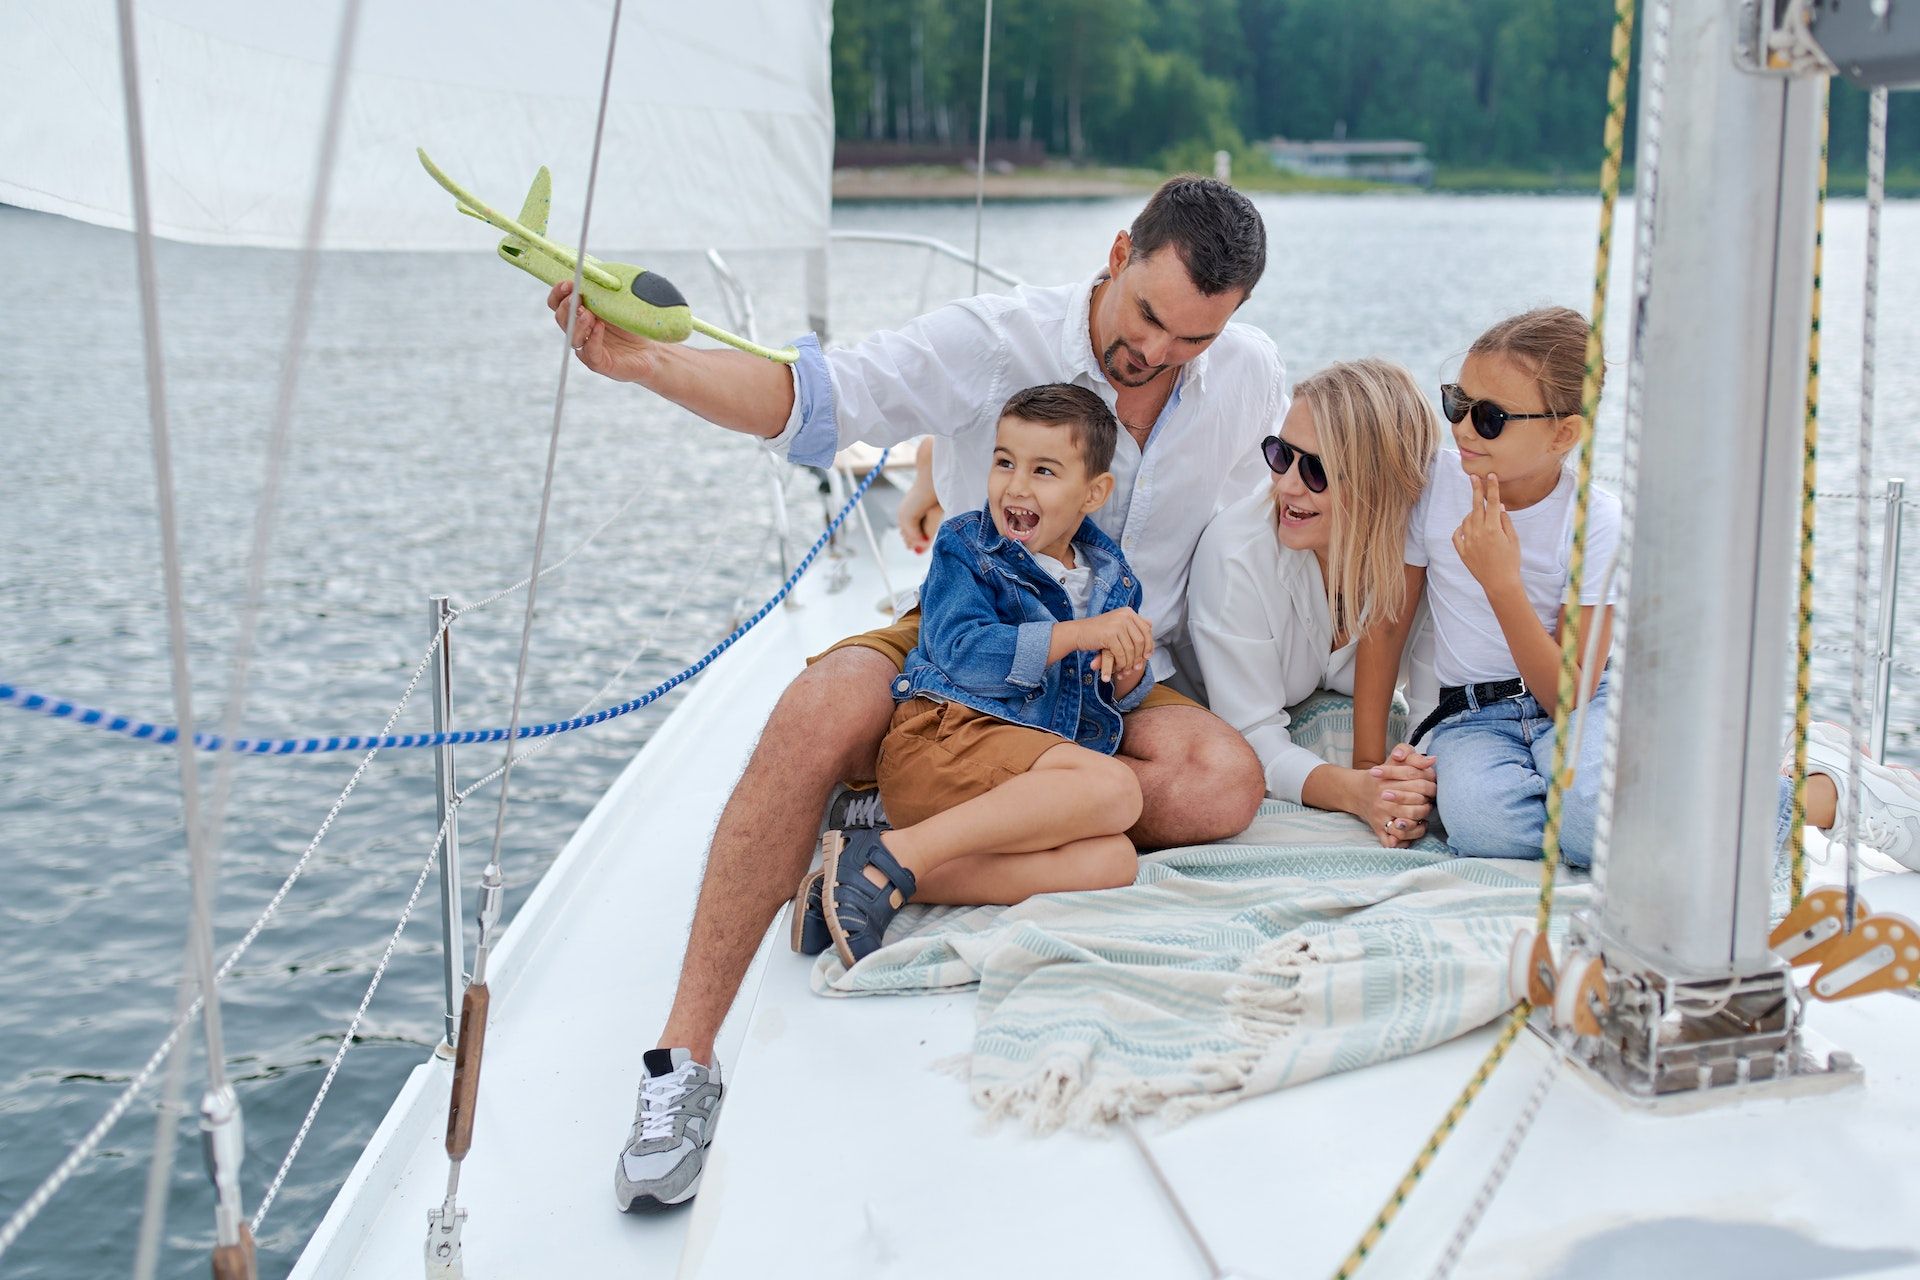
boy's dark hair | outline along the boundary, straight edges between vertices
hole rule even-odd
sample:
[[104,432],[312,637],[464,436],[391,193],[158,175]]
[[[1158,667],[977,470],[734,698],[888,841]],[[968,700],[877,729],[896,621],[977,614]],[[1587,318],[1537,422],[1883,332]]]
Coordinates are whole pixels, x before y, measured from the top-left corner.
[[1013,394],[1002,407],[999,417],[1016,417],[1029,422],[1068,426],[1090,477],[1110,471],[1117,442],[1118,424],[1114,415],[1101,398],[1090,390],[1064,383],[1053,383],[1030,387]]
[[1143,257],[1171,244],[1178,252],[1196,289],[1210,297],[1235,289],[1249,295],[1265,271],[1266,237],[1263,219],[1246,196],[1224,183],[1190,173],[1169,178],[1152,196],[1130,227],[1133,255]]

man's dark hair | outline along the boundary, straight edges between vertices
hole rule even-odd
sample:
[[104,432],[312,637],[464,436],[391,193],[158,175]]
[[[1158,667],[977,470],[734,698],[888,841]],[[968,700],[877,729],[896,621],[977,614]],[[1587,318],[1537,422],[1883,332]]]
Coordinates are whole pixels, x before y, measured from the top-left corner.
[[1263,274],[1266,261],[1266,237],[1263,219],[1248,198],[1224,182],[1186,173],[1169,179],[1155,192],[1130,227],[1133,256],[1145,257],[1170,244],[1179,254],[1195,287],[1209,298],[1234,289],[1249,295]]
[[1011,416],[1033,423],[1068,426],[1090,477],[1110,471],[1117,442],[1118,424],[1114,415],[1101,398],[1090,390],[1064,383],[1036,385],[1015,393],[1002,407],[1000,418]]

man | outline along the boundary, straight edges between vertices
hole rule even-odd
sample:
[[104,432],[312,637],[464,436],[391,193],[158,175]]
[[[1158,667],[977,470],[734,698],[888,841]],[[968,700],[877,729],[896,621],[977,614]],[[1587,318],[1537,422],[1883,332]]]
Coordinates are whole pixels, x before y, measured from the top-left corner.
[[[1041,383],[1070,382],[1098,393],[1120,420],[1113,495],[1093,517],[1136,567],[1155,634],[1154,677],[1166,680],[1182,636],[1189,561],[1213,511],[1261,482],[1260,442],[1287,410],[1284,369],[1268,337],[1230,320],[1265,270],[1265,229],[1252,203],[1222,182],[1187,176],[1166,182],[1113,244],[1104,270],[1078,284],[969,298],[830,354],[809,334],[792,368],[738,352],[649,343],[580,311],[573,335],[579,359],[598,374],[639,384],[720,426],[759,437],[795,463],[825,466],[848,443],[891,445],[925,433],[941,438],[932,462],[939,503],[955,514],[983,506],[998,409],[1014,390]],[[712,1042],[769,924],[809,867],[822,814],[838,781],[873,779],[876,753],[895,709],[890,687],[918,636],[916,613],[892,627],[844,641],[813,660],[779,700],[714,833],[676,996],[657,1048],[647,1051],[635,1124],[615,1174],[621,1209],[683,1203],[697,1191],[722,1086]],[[1128,717],[1120,757],[1139,779],[1144,809],[1130,836],[1142,848],[1222,840],[1249,825],[1265,790],[1258,759],[1237,732],[1199,705],[1162,684]],[[884,821],[870,798],[836,801],[832,826]],[[548,295],[557,325],[567,327],[570,282]]]

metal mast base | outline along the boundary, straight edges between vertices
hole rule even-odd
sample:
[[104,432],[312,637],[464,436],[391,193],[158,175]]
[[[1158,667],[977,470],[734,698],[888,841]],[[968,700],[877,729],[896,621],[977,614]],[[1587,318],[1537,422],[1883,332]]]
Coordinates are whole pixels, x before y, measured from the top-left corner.
[[1849,1053],[1827,1045],[1804,1027],[1804,1000],[1786,963],[1775,961],[1759,972],[1678,978],[1619,942],[1598,935],[1591,921],[1582,915],[1572,925],[1571,946],[1603,956],[1608,997],[1599,1017],[1600,1035],[1570,1037],[1569,1057],[1603,1091],[1629,1103],[1661,1110],[1685,1110],[1764,1095],[1796,1095],[1833,1090],[1864,1082],[1864,1071]]

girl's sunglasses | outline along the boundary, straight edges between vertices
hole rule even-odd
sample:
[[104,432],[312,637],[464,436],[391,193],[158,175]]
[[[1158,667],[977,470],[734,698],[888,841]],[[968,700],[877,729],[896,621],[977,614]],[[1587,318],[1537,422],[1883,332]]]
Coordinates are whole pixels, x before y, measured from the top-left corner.
[[1324,493],[1328,486],[1328,477],[1323,461],[1319,456],[1294,447],[1275,434],[1263,439],[1262,450],[1267,464],[1276,475],[1285,475],[1298,458],[1300,479],[1312,493]]
[[1457,384],[1442,384],[1441,399],[1443,414],[1450,423],[1458,423],[1470,414],[1474,429],[1480,437],[1490,440],[1497,438],[1509,421],[1517,420],[1558,418],[1566,415],[1551,413],[1512,413],[1486,400],[1475,400],[1467,396]]

